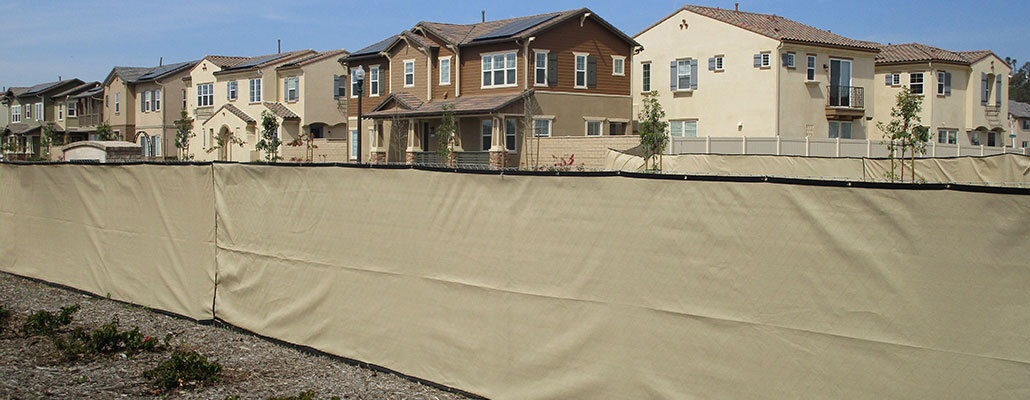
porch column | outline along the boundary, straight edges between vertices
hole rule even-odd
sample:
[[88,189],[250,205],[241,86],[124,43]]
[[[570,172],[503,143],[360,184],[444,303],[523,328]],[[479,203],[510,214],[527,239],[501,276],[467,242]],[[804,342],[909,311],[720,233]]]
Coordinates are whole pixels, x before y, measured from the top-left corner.
[[382,137],[381,137],[383,128],[382,123],[374,120],[370,127],[370,164],[385,164],[387,160],[385,148],[382,145]]
[[491,168],[503,168],[506,163],[506,150],[504,146],[504,119],[492,115],[491,146],[489,150],[489,160]]
[[[418,147],[416,147],[416,120],[412,119],[408,119],[407,140],[407,147],[405,153],[406,154],[405,161],[406,164],[411,165],[415,164],[416,160],[416,152],[420,151]],[[421,147],[425,147],[423,143]]]

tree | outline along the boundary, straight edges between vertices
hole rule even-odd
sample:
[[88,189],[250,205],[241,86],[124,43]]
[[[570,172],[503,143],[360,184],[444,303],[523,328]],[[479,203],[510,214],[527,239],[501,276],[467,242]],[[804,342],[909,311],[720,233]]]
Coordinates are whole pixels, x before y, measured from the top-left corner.
[[305,154],[304,159],[298,160],[292,160],[290,161],[313,162],[314,149],[319,147],[313,143],[313,135],[309,132],[304,132],[287,144],[292,147],[296,147],[305,146]]
[[1009,99],[1021,102],[1030,103],[1030,62],[1025,63],[1018,69],[1015,68],[1015,60],[1011,58],[1011,63],[1013,72],[1009,82],[1010,88]]
[[282,143],[278,136],[278,132],[279,124],[277,118],[270,112],[266,110],[262,112],[262,130],[261,139],[255,145],[256,149],[265,153],[265,160],[269,162],[275,162],[283,159],[279,154],[279,148]]
[[[925,127],[919,126],[922,98],[921,96],[911,94],[910,89],[906,86],[897,94],[895,105],[891,110],[891,121],[885,124],[882,120],[877,122],[877,127],[884,135],[889,153],[891,168],[887,175],[888,179],[893,180],[897,179],[904,180],[904,163],[906,151],[911,149],[911,170],[912,180],[915,181],[915,163],[914,158],[917,151],[925,153],[926,144],[929,140],[929,130]],[[895,160],[900,157],[900,178],[895,172]]]
[[666,114],[659,102],[657,96],[657,91],[653,91],[644,95],[642,105],[638,115],[641,148],[644,150],[644,169],[649,169],[648,164],[651,164],[650,170],[661,171],[660,157],[664,152],[669,140],[668,131],[668,122],[664,120]]
[[187,111],[184,107],[180,113],[180,119],[173,122],[176,129],[175,146],[178,150],[178,159],[182,161],[192,160],[194,156],[189,150],[190,140],[197,135],[192,132],[192,128],[194,120],[189,116]]
[[226,148],[226,158],[231,160],[231,155],[230,151],[232,145],[237,145],[241,147],[247,143],[238,137],[231,131],[228,131],[224,134],[220,134],[214,138],[215,144],[207,149],[206,152],[209,153]]
[[455,114],[455,106],[452,104],[442,106],[443,112],[441,122],[436,131],[438,143],[438,147],[437,151],[441,156],[443,162],[449,165],[451,153],[455,144],[454,135],[456,131]]
[[50,158],[51,147],[58,142],[58,134],[56,129],[56,125],[52,122],[48,122],[41,128],[41,158],[48,161]]
[[115,135],[110,125],[105,122],[101,122],[97,127],[97,134],[101,141],[107,141],[116,140]]

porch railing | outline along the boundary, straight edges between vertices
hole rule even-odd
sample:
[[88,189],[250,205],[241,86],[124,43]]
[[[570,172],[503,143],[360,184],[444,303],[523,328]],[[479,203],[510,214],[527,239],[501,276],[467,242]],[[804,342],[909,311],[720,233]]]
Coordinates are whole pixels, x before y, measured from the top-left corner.
[[478,167],[489,166],[490,160],[488,151],[463,151],[459,152],[456,152],[456,161],[459,167]]
[[437,152],[415,152],[415,163],[422,165],[432,165],[443,164],[443,157]]
[[828,101],[830,107],[840,107],[847,108],[864,109],[864,87],[831,85],[828,87],[829,91]]

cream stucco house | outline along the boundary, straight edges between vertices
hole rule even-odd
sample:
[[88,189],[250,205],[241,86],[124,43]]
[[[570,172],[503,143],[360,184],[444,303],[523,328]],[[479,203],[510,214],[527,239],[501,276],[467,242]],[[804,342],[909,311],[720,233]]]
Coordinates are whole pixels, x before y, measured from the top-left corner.
[[1008,118],[1010,130],[1009,146],[1026,149],[1030,147],[1030,104],[1010,100],[1008,103]]
[[103,110],[104,121],[111,125],[112,129],[118,139],[141,144],[143,158],[154,160],[175,159],[177,155],[174,145],[175,131],[174,122],[180,118],[180,111],[183,107],[185,84],[183,80],[197,61],[190,61],[152,67],[114,67],[103,82],[104,94]]
[[1008,111],[1008,76],[1012,69],[1005,62],[989,50],[962,52],[951,51],[917,43],[885,45],[876,61],[876,83],[874,91],[877,104],[874,120],[887,122],[896,97],[903,87],[908,87],[912,93],[923,96],[921,119],[921,124],[929,128],[934,139],[938,144],[965,146],[1013,147],[1011,141],[1006,141],[1009,124],[1007,119]]
[[635,117],[645,93],[656,91],[670,123],[672,137],[710,136],[715,137],[763,137],[866,138],[872,128],[873,96],[867,95],[874,83],[874,61],[880,44],[852,39],[790,20],[780,16],[690,5],[686,5],[636,35],[643,49],[635,58],[636,68],[633,79],[634,113]]

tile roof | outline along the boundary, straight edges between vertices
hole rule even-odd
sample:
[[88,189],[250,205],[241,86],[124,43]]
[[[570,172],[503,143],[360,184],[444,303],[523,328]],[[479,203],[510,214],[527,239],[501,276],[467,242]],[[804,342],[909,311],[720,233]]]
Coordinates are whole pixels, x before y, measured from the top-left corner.
[[294,58],[301,57],[306,55],[315,54],[315,50],[298,50],[286,52],[270,54],[243,59],[231,66],[225,67],[220,71],[214,72],[215,75],[246,70],[253,70],[293,60]]
[[[418,106],[408,109],[398,108],[382,110],[377,109],[383,106],[391,99],[395,99],[402,104],[406,102],[415,103],[411,98],[397,93],[393,94],[378,105],[376,111],[365,114],[366,117],[375,118],[406,117],[442,115],[444,106],[454,106],[454,114],[471,114],[495,111],[505,107],[524,97],[524,93],[519,92],[499,95],[491,95],[463,96],[451,99],[436,99],[423,103],[417,99]],[[532,95],[532,90],[526,95]]]
[[1026,118],[1030,119],[1030,104],[1009,100],[1009,114],[1017,118]]
[[[857,40],[849,38],[791,20],[780,16],[693,5],[685,5],[680,9],[685,10],[736,26],[776,40],[797,42],[874,51],[879,49],[880,44],[874,42]],[[659,23],[657,23],[637,34],[638,36]],[[672,17],[676,12],[665,18]]]
[[248,59],[248,57],[228,56],[209,55],[204,58],[212,63],[221,68],[225,68],[233,66],[243,62],[243,61]]
[[923,62],[930,62],[932,61],[954,63],[967,65],[970,63],[969,59],[960,53],[918,43],[907,43],[903,44],[899,44],[883,46],[880,53],[876,58],[876,64],[889,64]]
[[468,44],[478,37],[519,21],[543,17],[559,17],[548,19],[521,31],[504,36],[510,38],[523,36],[530,32],[538,31],[561,21],[565,17],[582,12],[586,9],[576,9],[550,13],[527,16],[469,24],[454,24],[422,21],[415,25],[427,28],[431,32],[439,36],[444,40],[452,44]]
[[972,51],[962,51],[958,53],[968,59],[970,63],[976,62],[990,55],[995,54],[990,50],[976,50]]
[[257,122],[256,120],[232,104],[225,104],[213,113],[208,119],[203,122],[204,125],[213,118],[218,115],[218,113],[224,109],[224,110],[228,111],[236,116],[245,122],[249,123],[253,123]]
[[313,54],[279,66],[277,69],[283,69],[307,65],[336,56],[344,57],[350,53],[343,49],[337,49]]
[[299,120],[300,117],[281,103],[275,102],[277,103],[264,102],[263,105],[275,115],[285,120]]

